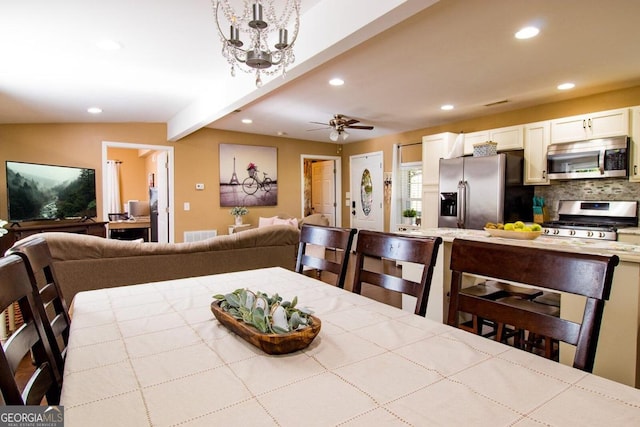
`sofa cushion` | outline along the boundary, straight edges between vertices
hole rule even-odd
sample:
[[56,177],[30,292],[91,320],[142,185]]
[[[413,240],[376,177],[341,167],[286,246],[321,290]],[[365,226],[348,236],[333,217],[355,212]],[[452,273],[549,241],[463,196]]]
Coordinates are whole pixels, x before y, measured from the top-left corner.
[[300,227],[304,224],[314,225],[329,226],[330,224],[329,220],[325,215],[321,214],[311,214],[301,219],[300,223]]
[[272,216],[274,217],[259,217],[258,228],[268,226],[274,225],[274,221],[279,217],[276,216]]
[[287,225],[292,226],[297,228],[298,226],[298,220],[295,218],[281,219],[283,218],[275,218],[273,222],[273,225]]

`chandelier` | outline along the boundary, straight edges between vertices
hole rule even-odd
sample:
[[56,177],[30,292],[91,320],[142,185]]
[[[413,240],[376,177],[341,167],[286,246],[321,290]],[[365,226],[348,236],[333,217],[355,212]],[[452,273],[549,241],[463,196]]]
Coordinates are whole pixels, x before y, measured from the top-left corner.
[[[271,75],[280,72],[285,76],[287,66],[291,65],[296,60],[292,49],[298,36],[301,0],[212,0],[218,32],[222,43],[222,54],[227,60],[231,67],[231,75],[235,76],[236,67],[245,72],[255,72],[257,88],[262,85],[261,73]],[[293,20],[293,31],[290,37],[287,27]],[[242,41],[243,37],[248,42],[248,46]],[[228,28],[228,33],[223,32],[223,28]]]

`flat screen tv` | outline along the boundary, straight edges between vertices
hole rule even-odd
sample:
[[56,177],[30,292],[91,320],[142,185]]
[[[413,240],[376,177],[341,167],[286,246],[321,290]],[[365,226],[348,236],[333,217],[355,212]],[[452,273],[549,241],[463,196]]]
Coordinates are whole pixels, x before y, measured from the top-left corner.
[[83,219],[96,217],[96,192],[95,169],[6,161],[8,209],[9,222],[16,222],[63,219]]

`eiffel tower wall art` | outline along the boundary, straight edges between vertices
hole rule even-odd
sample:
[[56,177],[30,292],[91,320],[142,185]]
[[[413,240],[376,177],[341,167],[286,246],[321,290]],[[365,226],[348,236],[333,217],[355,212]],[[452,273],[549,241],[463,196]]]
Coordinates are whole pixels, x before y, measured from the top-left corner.
[[278,190],[277,148],[273,147],[230,144],[219,144],[220,174],[220,207],[251,206],[276,206]]

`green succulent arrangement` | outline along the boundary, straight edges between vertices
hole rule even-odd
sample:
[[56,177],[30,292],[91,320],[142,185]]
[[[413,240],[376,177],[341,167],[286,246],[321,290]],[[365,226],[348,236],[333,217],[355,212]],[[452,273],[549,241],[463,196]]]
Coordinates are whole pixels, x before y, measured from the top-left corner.
[[220,303],[220,308],[238,320],[253,326],[262,333],[269,333],[282,334],[302,329],[314,323],[309,309],[302,308],[296,308],[297,302],[297,296],[291,301],[285,301],[277,293],[271,296],[259,291],[255,292],[247,289],[238,289],[233,292],[225,295],[219,294],[212,296]]
[[414,209],[410,208],[403,211],[403,217],[416,217],[417,215],[417,211]]
[[230,214],[234,216],[242,216],[248,214],[249,210],[245,207],[234,207],[230,210]]

